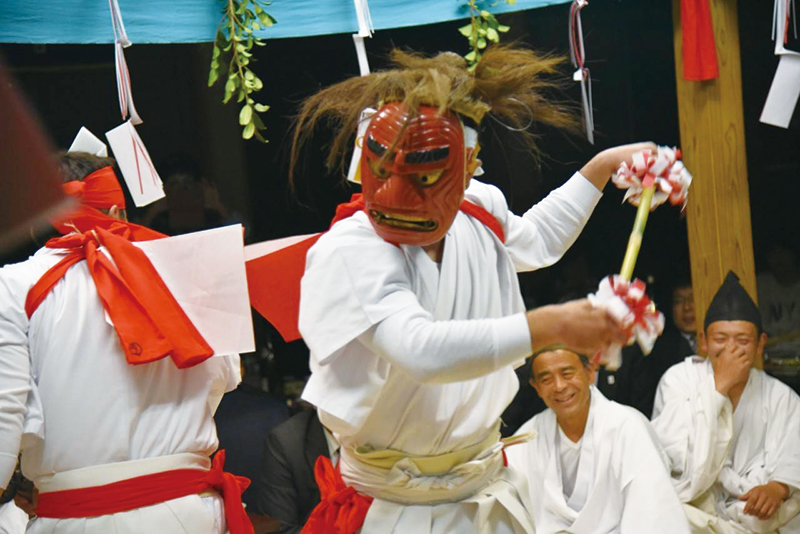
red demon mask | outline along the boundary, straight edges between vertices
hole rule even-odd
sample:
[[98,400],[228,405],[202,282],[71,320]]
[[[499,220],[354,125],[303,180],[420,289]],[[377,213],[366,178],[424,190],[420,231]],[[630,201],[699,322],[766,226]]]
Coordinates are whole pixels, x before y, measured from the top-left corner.
[[362,188],[368,214],[377,233],[387,241],[412,245],[429,245],[440,241],[451,226],[463,199],[466,182],[466,158],[463,128],[458,118],[450,111],[440,115],[435,107],[421,105],[417,115],[409,122],[398,141],[400,133],[408,119],[401,103],[393,102],[383,106],[372,119],[364,137],[361,167]]

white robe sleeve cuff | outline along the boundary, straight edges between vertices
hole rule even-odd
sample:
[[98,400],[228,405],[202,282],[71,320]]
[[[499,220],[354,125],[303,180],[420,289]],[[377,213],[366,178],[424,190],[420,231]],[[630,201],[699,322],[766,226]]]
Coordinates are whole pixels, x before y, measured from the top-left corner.
[[502,355],[514,355],[524,358],[532,353],[532,348],[530,331],[525,313],[518,313],[496,323],[495,329],[496,342],[498,358],[500,366],[508,363]]

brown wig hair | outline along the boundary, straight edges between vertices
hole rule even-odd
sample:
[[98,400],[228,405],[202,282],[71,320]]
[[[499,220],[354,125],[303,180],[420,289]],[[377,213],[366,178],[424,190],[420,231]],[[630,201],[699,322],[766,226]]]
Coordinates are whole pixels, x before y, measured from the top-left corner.
[[322,90],[304,100],[294,122],[289,175],[292,182],[300,149],[323,118],[335,132],[326,161],[329,170],[338,167],[343,171],[352,136],[356,131],[361,112],[366,107],[377,107],[389,101],[401,101],[411,119],[420,105],[437,106],[441,113],[450,110],[479,124],[486,114],[494,115],[498,120],[520,132],[531,148],[535,151],[535,135],[526,128],[534,121],[560,128],[574,129],[576,125],[575,114],[564,104],[548,100],[542,90],[560,86],[562,82],[553,76],[565,58],[539,54],[530,50],[508,45],[493,45],[486,50],[473,72],[469,72],[465,59],[452,52],[445,52],[429,58],[416,53],[394,49],[390,57],[396,68],[349,79]]
[[58,155],[58,159],[63,183],[74,181],[81,181],[90,174],[106,166],[114,166],[115,162],[113,158],[104,158],[85,152],[63,152]]

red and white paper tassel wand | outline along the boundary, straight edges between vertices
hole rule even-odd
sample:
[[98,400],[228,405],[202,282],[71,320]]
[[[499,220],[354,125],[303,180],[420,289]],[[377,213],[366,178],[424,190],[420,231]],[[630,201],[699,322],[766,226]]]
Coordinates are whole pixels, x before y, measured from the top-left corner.
[[672,205],[680,205],[683,210],[687,201],[688,189],[691,183],[692,177],[685,168],[681,160],[681,153],[679,149],[667,147],[659,147],[654,155],[651,150],[644,150],[632,156],[632,166],[623,161],[611,181],[619,188],[627,190],[623,201],[627,201],[636,207],[646,203],[645,211],[651,211],[668,200]]
[[[624,199],[638,207],[637,213],[620,274],[602,279],[598,292],[588,297],[592,304],[605,309],[628,330],[629,342],[637,341],[644,354],[649,354],[657,337],[663,332],[664,318],[647,296],[645,283],[637,279],[631,282],[633,271],[641,245],[649,212],[667,201],[684,209],[692,178],[680,160],[681,154],[679,149],[659,147],[654,155],[649,148],[632,155],[632,166],[623,161],[612,180],[617,187],[628,190]],[[621,346],[612,346],[594,358],[612,371],[618,369],[621,364]]]
[[591,81],[589,69],[585,67],[585,53],[580,15],[580,10],[588,5],[588,0],[574,0],[570,9],[569,31],[570,35],[570,56],[573,65],[576,69],[573,75],[573,80],[580,82],[581,86],[583,115],[585,129],[588,141],[594,145],[594,122],[593,115]]
[[[646,284],[640,280],[636,279],[632,282],[624,279],[619,275],[612,275],[604,278],[600,283],[597,293],[588,296],[589,301],[596,307],[604,308],[624,327],[630,344],[635,340],[645,355],[650,353],[657,338],[663,331],[664,325],[664,315],[657,311],[654,304],[646,294]],[[595,356],[595,363],[603,363],[609,371],[614,371],[621,366],[621,346],[613,345]]]

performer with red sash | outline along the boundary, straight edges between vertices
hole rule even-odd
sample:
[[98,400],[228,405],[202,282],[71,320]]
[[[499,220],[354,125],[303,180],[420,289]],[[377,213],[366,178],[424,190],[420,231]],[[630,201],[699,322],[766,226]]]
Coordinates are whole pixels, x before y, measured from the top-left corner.
[[341,82],[307,99],[299,114],[292,156],[320,120],[338,125],[329,163],[342,159],[365,108],[378,108],[355,144],[362,149],[359,172],[364,196],[337,213],[337,222],[309,249],[300,293],[299,330],[311,350],[311,376],[302,397],[317,407],[320,419],[341,444],[338,466],[320,457],[315,473],[323,498],[303,529],[310,533],[533,533],[526,485],[521,475],[504,465],[498,418],[518,390],[514,368],[535,350],[560,343],[590,354],[626,337],[609,315],[583,300],[525,311],[516,274],[554,264],[577,238],[617,165],[650,144],[629,145],[602,151],[562,186],[521,216],[510,213],[504,196],[497,188],[472,178],[481,172],[476,128],[489,112],[505,123],[523,129],[533,119],[558,127],[571,125],[571,117],[540,93],[559,61],[519,49],[500,47],[487,50],[473,74],[461,57],[443,53],[431,59],[395,51],[397,68]]
[[51,240],[28,261],[0,268],[0,486],[8,482],[21,449],[23,474],[33,481],[39,493],[36,519],[29,524],[28,533],[84,534],[131,533],[251,534],[253,529],[241,503],[241,494],[250,481],[224,472],[224,450],[209,458],[219,445],[212,417],[222,395],[240,382],[239,355],[217,356],[183,311],[145,254],[131,242],[158,239],[166,236],[125,221],[125,199],[109,160],[81,153],[63,155],[61,161],[65,192],[79,200],[80,208],[53,224],[65,236]]

